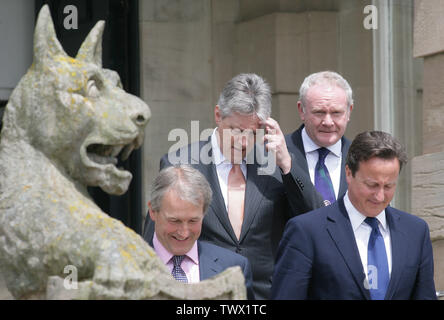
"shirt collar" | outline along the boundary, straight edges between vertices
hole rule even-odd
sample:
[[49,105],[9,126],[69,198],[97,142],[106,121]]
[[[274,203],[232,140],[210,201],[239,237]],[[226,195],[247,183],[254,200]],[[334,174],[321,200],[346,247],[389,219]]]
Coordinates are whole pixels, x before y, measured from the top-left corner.
[[[302,131],[302,139],[304,147],[305,153],[307,153],[315,151],[321,147],[316,144],[308,135],[306,131],[306,130],[305,126]],[[331,152],[331,153],[338,157],[341,157],[342,153],[342,139],[339,139],[336,143],[326,148]]]
[[[348,195],[348,191],[347,191],[344,197],[344,205],[346,209],[354,232],[358,229],[367,217],[358,211],[351,202]],[[387,230],[387,226],[385,210],[384,210],[376,216],[380,224],[384,229],[385,231]]]
[[212,155],[213,153],[214,164],[217,166],[223,163],[229,163],[229,161],[225,158],[220,149],[217,138],[217,128],[218,130],[217,126],[213,131],[211,137]]
[[[153,240],[153,246],[156,253],[165,265],[172,259],[173,255],[173,254],[168,251],[161,243],[158,239],[156,235],[156,233],[154,233]],[[199,264],[198,253],[197,241],[195,241],[195,242],[191,249],[184,255],[190,259],[197,265]]]

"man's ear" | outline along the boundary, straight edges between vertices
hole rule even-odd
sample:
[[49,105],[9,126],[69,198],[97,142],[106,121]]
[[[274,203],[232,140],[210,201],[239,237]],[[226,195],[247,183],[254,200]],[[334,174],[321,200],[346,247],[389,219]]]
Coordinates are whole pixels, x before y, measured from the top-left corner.
[[352,172],[348,165],[346,163],[345,168],[345,172],[347,184],[349,184],[349,182],[353,176],[352,173]]
[[220,107],[217,105],[216,104],[214,111],[215,122],[218,126],[219,124],[222,119],[221,110],[220,112]]
[[353,108],[353,104],[351,105],[350,106],[348,112],[348,122],[350,120],[350,116]]
[[151,201],[148,201],[149,215],[151,219],[151,220],[155,222],[156,216],[157,211],[156,213],[152,208],[152,206]]
[[300,116],[302,122],[304,122],[305,119],[305,115],[303,110],[302,103],[303,102],[299,101],[297,103],[298,112]]

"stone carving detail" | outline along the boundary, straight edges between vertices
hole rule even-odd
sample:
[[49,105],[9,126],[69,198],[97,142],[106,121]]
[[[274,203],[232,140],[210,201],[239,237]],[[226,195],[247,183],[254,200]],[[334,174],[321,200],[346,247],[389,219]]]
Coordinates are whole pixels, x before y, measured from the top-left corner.
[[[99,21],[88,35],[75,58],[67,56],[56,37],[48,6],[44,6],[39,14],[34,36],[34,62],[12,94],[4,115],[0,144],[0,269],[9,290],[15,298],[84,299],[132,299],[167,298],[179,299],[246,298],[243,274],[239,267],[228,269],[213,279],[190,285],[179,283],[172,278],[164,265],[142,238],[121,223],[102,212],[87,194],[86,186],[100,186],[106,193],[125,194],[132,177],[130,173],[116,167],[117,156],[126,159],[132,150],[142,145],[144,128],[151,115],[148,106],[138,98],[125,92],[121,87],[119,77],[116,72],[102,68],[101,55],[101,42],[105,22]],[[65,266],[75,266],[78,278],[77,289],[64,288]]]

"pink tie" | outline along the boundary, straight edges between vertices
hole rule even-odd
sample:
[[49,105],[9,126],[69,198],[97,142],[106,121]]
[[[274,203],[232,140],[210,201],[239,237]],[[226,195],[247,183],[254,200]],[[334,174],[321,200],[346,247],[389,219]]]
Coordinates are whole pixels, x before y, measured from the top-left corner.
[[238,240],[240,239],[240,234],[244,216],[244,208],[245,186],[245,179],[239,164],[233,164],[232,168],[228,176],[228,215],[235,234]]

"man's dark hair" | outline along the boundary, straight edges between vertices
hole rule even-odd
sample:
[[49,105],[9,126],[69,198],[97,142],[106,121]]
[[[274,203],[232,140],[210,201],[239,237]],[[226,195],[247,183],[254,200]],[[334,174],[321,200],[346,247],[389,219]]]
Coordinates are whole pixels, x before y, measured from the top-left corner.
[[351,170],[353,177],[358,170],[360,162],[366,161],[374,157],[385,159],[390,159],[397,158],[400,166],[400,170],[407,161],[407,155],[403,146],[392,136],[386,132],[378,131],[367,131],[357,135],[353,141],[349,149],[346,160],[347,167]]

